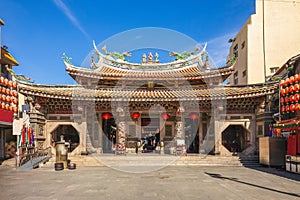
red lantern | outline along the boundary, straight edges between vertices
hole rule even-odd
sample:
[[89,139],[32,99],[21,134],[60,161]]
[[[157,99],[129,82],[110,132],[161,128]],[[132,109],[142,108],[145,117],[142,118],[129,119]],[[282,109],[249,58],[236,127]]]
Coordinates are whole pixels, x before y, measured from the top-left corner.
[[297,74],[294,75],[295,81],[296,82],[300,81],[299,80],[299,75]]
[[191,112],[193,113],[190,113],[189,118],[193,120],[198,119],[199,118],[199,114],[195,112]]
[[10,96],[6,96],[6,100],[7,102],[11,102],[11,97]]
[[108,113],[102,113],[102,118],[106,120],[108,120],[112,118],[112,114],[107,112]]
[[289,105],[288,104],[285,108],[286,112],[289,113],[290,109]]
[[10,90],[10,95],[13,96],[14,95],[14,91],[12,90]]
[[18,99],[14,97],[12,101],[13,101],[13,103],[17,105],[18,101]]
[[8,112],[9,108],[9,105],[7,104],[5,104],[5,108]]
[[280,92],[283,97],[286,93],[285,94],[285,89],[281,89]]
[[14,91],[14,96],[17,97],[18,96],[18,92],[16,91]]
[[290,111],[293,112],[294,112],[296,108],[294,104],[291,104],[290,107]]
[[289,93],[289,87],[286,87],[285,90],[285,94],[288,95]]
[[298,102],[300,98],[300,95],[299,94],[295,94],[294,97],[295,101]]
[[0,77],[0,84],[3,84],[4,82],[4,77]]
[[140,117],[140,113],[139,112],[135,112],[131,114],[132,119],[135,121]]
[[15,81],[12,83],[12,87],[15,88],[17,87],[17,83]]
[[289,79],[289,83],[292,84],[296,81],[295,80],[294,76],[291,76]]
[[299,84],[295,84],[294,87],[294,91],[297,92],[300,90],[300,85]]
[[286,78],[285,80],[285,84],[283,85],[287,86],[289,83],[289,78]]
[[283,87],[285,82],[286,81],[282,80],[280,82],[280,86]]
[[286,104],[289,103],[289,99],[290,101],[289,96],[286,96],[285,98],[285,102]]
[[2,100],[5,101],[6,101],[6,95],[2,94]]
[[300,104],[296,103],[295,106],[295,110],[299,110],[300,108]]
[[281,108],[281,112],[284,113],[285,113],[285,106],[282,106]]
[[7,88],[6,90],[6,94],[9,95],[10,93],[10,89]]
[[6,92],[6,88],[2,87],[2,93],[5,94]]
[[18,108],[17,107],[13,107],[14,114],[15,113],[19,112],[18,111]]
[[12,87],[12,81],[10,81],[12,80],[8,81],[8,86],[11,87]]
[[295,97],[296,96],[292,95],[290,97],[290,102],[294,102],[295,101]]
[[292,84],[289,88],[289,93],[293,93],[294,91],[294,86]]
[[282,96],[280,99],[280,104],[284,104],[284,98]]
[[167,113],[162,113],[161,116],[164,120],[168,120],[170,117],[171,116]]
[[8,79],[6,77],[4,80],[4,85],[7,86],[8,84]]

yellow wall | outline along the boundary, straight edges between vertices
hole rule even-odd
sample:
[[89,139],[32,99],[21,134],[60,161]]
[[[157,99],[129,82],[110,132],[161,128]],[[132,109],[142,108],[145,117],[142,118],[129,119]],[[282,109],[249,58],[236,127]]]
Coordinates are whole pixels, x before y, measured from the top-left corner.
[[[282,0],[265,0],[263,5],[263,0],[256,0],[256,10],[255,14],[251,15],[236,37],[230,48],[229,58],[233,56],[233,49],[236,44],[239,44],[239,56],[236,65],[236,70],[238,71],[239,79],[238,84],[251,84],[264,82],[264,73],[268,76],[272,75],[270,68],[282,66],[289,58],[300,53],[300,1]],[[264,69],[264,57],[263,44],[265,44],[266,72]],[[234,84],[233,73],[228,80],[228,84]],[[242,77],[242,72],[247,69],[247,78]],[[265,41],[263,41],[263,20],[264,22],[264,27]],[[243,41],[245,41],[245,45],[244,49],[241,49],[241,45]],[[263,12],[265,17],[263,18]]]

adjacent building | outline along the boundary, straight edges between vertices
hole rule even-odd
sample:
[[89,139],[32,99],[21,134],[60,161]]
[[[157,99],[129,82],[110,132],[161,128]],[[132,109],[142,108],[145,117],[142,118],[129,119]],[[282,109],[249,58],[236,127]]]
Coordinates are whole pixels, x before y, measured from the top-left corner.
[[298,54],[300,49],[300,31],[299,27],[300,21],[300,2],[296,1],[268,0],[256,0],[256,8],[255,13],[251,15],[244,25],[234,38],[230,39],[231,45],[227,61],[236,60],[235,70],[228,79],[228,85],[239,85],[261,83],[265,82],[265,77],[268,77],[275,73],[284,62],[293,56]]

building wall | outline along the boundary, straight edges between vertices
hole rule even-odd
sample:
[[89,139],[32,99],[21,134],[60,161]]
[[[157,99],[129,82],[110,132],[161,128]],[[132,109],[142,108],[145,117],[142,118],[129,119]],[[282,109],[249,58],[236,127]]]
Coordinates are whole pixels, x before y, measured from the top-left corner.
[[[255,14],[251,15],[236,37],[230,48],[228,59],[232,58],[234,55],[234,47],[238,44],[238,56],[236,66],[236,71],[228,79],[228,84],[232,85],[236,84],[234,81],[236,72],[238,73],[238,84],[250,84],[261,83],[265,81],[264,76],[271,76],[275,71],[275,69],[282,65],[286,60],[295,55],[299,54],[300,50],[300,31],[299,27],[300,21],[300,2],[276,0],[268,1],[256,0],[256,10]],[[243,77],[243,72],[246,70],[247,77]],[[241,49],[243,42],[245,42],[245,48]]]

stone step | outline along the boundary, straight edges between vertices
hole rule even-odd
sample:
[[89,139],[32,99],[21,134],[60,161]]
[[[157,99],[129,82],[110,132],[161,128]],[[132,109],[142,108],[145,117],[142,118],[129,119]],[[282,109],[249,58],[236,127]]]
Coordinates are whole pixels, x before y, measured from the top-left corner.
[[[146,166],[160,166],[164,165],[183,166],[193,165],[198,166],[242,166],[242,165],[238,157],[209,156],[201,157],[199,155],[195,156],[185,156],[161,155],[120,155],[116,156],[111,154],[109,155],[104,155],[94,156],[90,155],[84,156],[68,156],[72,163],[76,163],[77,166]],[[53,167],[55,162],[55,158],[53,157],[43,166],[47,167],[49,166]]]

